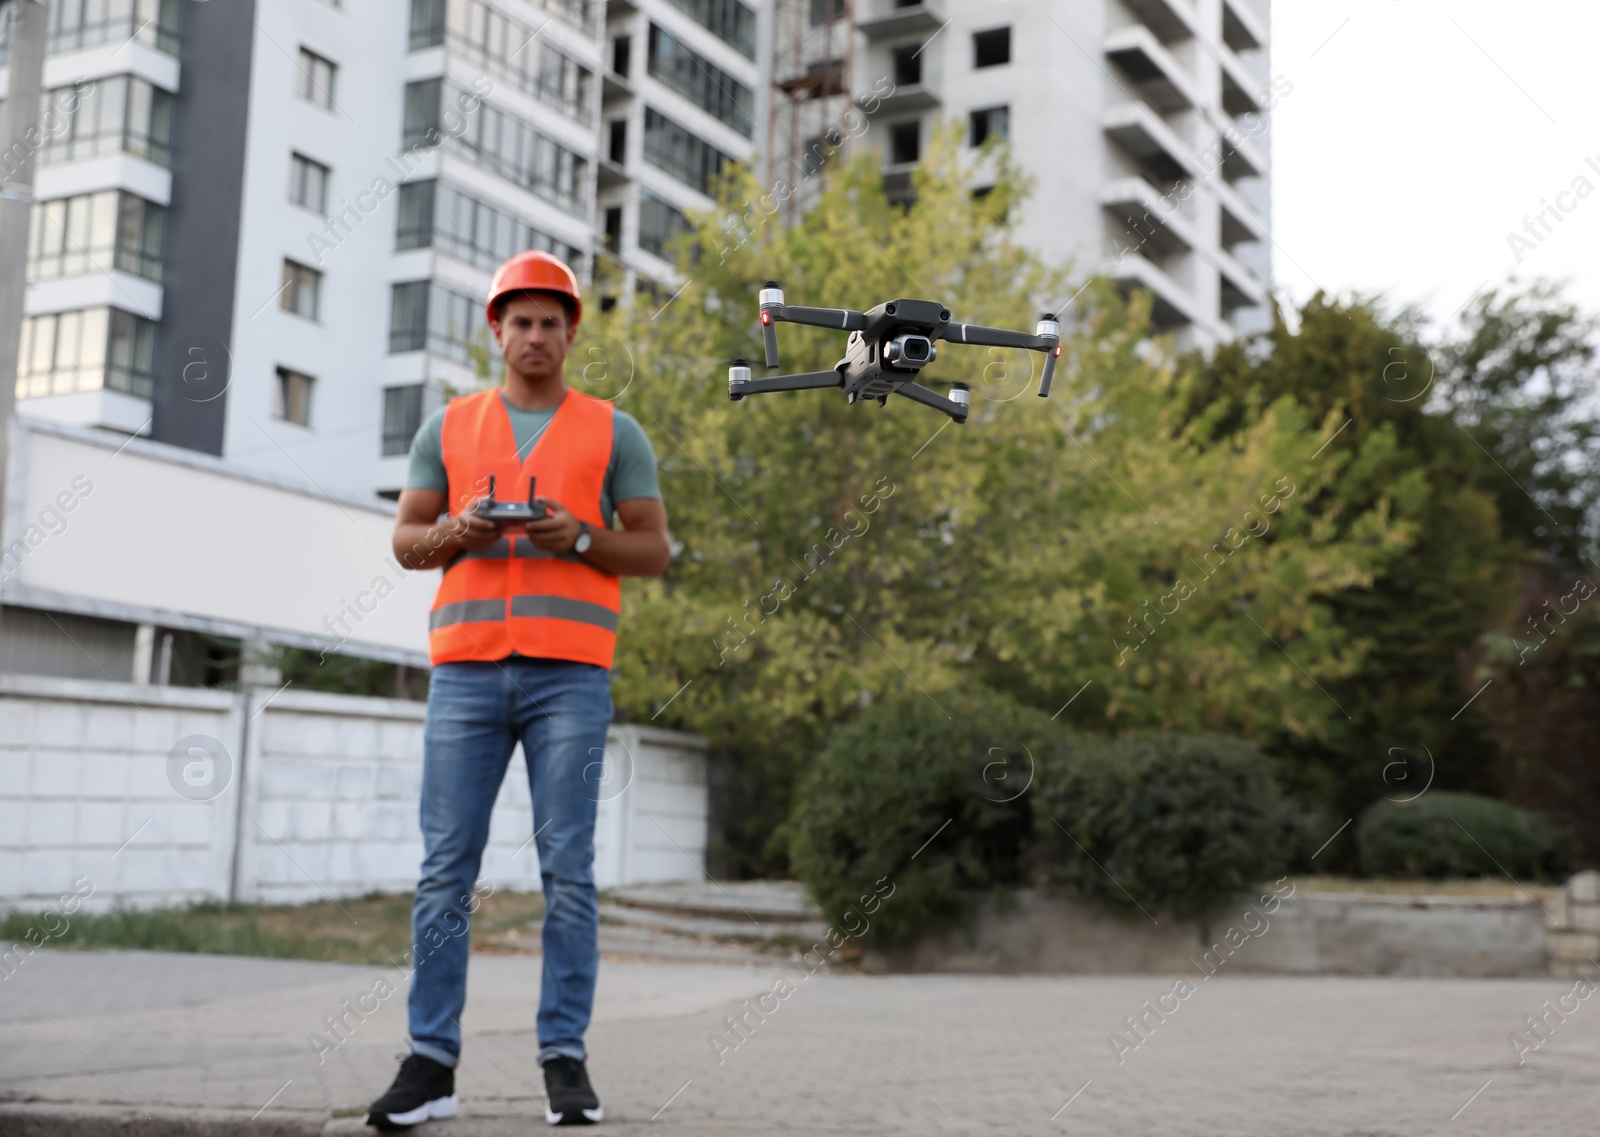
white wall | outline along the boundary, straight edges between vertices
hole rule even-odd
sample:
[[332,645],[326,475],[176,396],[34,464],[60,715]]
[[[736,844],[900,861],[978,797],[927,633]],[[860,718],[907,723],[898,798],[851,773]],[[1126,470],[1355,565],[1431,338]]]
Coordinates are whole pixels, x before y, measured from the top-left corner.
[[322,648],[341,643],[351,652],[420,665],[427,662],[427,615],[439,574],[402,571],[389,555],[393,507],[330,496],[311,485],[250,475],[206,455],[87,429],[23,420],[13,434],[15,446],[7,523],[4,598],[8,602]]
[[[86,879],[94,885],[89,906],[158,906],[210,899],[290,903],[414,888],[422,851],[418,819],[424,707],[410,702],[264,690],[240,693],[0,675],[0,907],[45,908]],[[601,888],[642,880],[703,879],[708,812],[703,738],[643,726],[613,725],[599,776],[596,875]],[[495,807],[482,874],[500,888],[538,890],[539,880],[526,775],[518,752]],[[197,744],[222,756],[196,765],[188,747]],[[185,767],[194,785],[184,795]]]

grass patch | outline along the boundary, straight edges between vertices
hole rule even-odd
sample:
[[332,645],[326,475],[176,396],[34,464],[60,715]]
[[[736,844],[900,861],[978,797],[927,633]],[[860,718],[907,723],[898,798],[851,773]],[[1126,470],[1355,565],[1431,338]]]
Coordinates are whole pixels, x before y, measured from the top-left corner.
[[[205,902],[184,907],[141,910],[118,908],[99,914],[78,913],[66,918],[70,925],[54,937],[48,929],[59,928],[63,918],[53,913],[8,912],[0,915],[0,941],[34,942],[44,935],[44,946],[79,949],[130,949],[381,964],[396,963],[409,948],[412,893],[371,895],[339,901],[318,901],[300,905],[235,905]],[[473,919],[474,943],[488,946],[493,939],[543,917],[543,896],[538,893],[497,892],[485,898]],[[31,939],[25,939],[30,929],[38,929]]]

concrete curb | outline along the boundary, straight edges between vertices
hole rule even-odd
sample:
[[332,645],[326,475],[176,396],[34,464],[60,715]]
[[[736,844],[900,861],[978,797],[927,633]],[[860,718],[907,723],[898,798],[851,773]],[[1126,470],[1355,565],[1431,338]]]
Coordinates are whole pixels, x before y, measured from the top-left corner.
[[326,1113],[274,1111],[252,1117],[239,1111],[186,1109],[182,1110],[144,1110],[129,1106],[0,1102],[0,1137],[320,1137],[330,1123]]

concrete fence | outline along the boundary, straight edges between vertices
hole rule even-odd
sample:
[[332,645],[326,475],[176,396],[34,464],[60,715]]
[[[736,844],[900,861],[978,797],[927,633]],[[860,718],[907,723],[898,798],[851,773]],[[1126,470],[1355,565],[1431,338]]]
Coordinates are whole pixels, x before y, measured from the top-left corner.
[[[292,902],[413,888],[421,858],[418,812],[421,777],[423,706],[413,702],[272,690],[232,692],[0,675],[0,907],[47,908],[76,891],[89,907],[170,905],[202,900]],[[596,874],[600,885],[703,878],[708,812],[703,738],[622,723],[609,730],[602,764],[591,777],[598,803]],[[482,874],[502,889],[539,889],[527,777],[519,750],[495,804]]]

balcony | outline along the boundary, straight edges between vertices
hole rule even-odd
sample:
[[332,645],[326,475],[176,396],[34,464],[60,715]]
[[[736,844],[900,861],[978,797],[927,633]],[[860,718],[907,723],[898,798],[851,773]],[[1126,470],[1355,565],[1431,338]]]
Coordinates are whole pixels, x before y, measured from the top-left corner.
[[1223,311],[1228,314],[1239,308],[1265,306],[1269,299],[1266,287],[1238,261],[1227,252],[1219,252],[1216,257],[1220,278],[1220,300]]
[[1202,315],[1189,292],[1163,270],[1141,255],[1133,254],[1119,259],[1107,267],[1106,272],[1125,296],[1141,290],[1152,294],[1151,329],[1155,334],[1169,334],[1191,326],[1215,342],[1221,342],[1232,338],[1230,330],[1218,321]]
[[1133,83],[1140,98],[1163,115],[1191,109],[1202,103],[1189,77],[1178,62],[1161,44],[1149,28],[1139,25],[1130,25],[1116,30],[1107,37],[1104,48],[1106,55]]
[[1191,0],[1124,0],[1128,8],[1164,43],[1174,43],[1193,37],[1196,23]]
[[1221,208],[1221,243],[1224,249],[1230,249],[1241,243],[1256,241],[1266,241],[1270,239],[1267,227],[1255,211],[1234,188],[1222,180],[1213,179],[1207,187],[1217,199]]
[[870,42],[933,32],[945,24],[945,17],[933,6],[926,3],[915,3],[910,5],[890,8],[877,15],[866,16],[858,21],[857,28]]
[[1102,207],[1110,217],[1126,226],[1135,250],[1147,250],[1159,256],[1193,251],[1198,243],[1187,221],[1177,215],[1178,203],[1175,198],[1163,199],[1156,189],[1143,179],[1134,177],[1117,179],[1103,185],[1100,196]]
[[1182,142],[1173,130],[1144,103],[1132,102],[1110,107],[1103,118],[1102,126],[1107,136],[1129,155],[1145,165],[1158,181],[1173,182],[1195,174],[1194,164]]
[[1231,117],[1251,112],[1261,112],[1268,102],[1267,92],[1263,86],[1236,55],[1227,49],[1217,53],[1221,66],[1223,108]]
[[1235,52],[1260,49],[1268,43],[1268,30],[1264,22],[1251,6],[1251,0],[1224,0],[1222,6],[1224,43]]
[[629,174],[622,165],[604,157],[596,159],[597,179],[598,189],[603,191],[627,184],[631,179]]
[[886,199],[892,204],[907,204],[915,200],[915,192],[912,175],[916,166],[916,162],[889,163],[881,168],[882,184]]
[[[179,0],[136,0],[133,4],[121,3],[122,13],[110,15],[105,13],[106,5],[75,5],[55,13],[47,35],[46,52],[52,56],[108,45],[142,43],[172,57],[179,53]],[[12,24],[11,8],[0,14],[0,66],[9,66]]]
[[1220,140],[1224,146],[1222,170],[1225,180],[1232,182],[1248,177],[1264,177],[1268,170],[1268,163],[1264,154],[1255,142],[1242,132],[1241,128],[1233,126],[1234,137],[1230,139],[1225,136]]
[[920,83],[897,87],[892,94],[882,99],[874,110],[868,113],[873,116],[894,117],[937,109],[943,104],[937,92]]
[[1121,292],[1128,295],[1138,291],[1149,291],[1152,295],[1151,321],[1152,331],[1166,333],[1199,322],[1199,314],[1188,292],[1164,271],[1139,253],[1120,257],[1109,266],[1107,272]]
[[602,106],[621,98],[632,97],[636,92],[634,86],[624,77],[610,71],[604,71],[602,79]]

